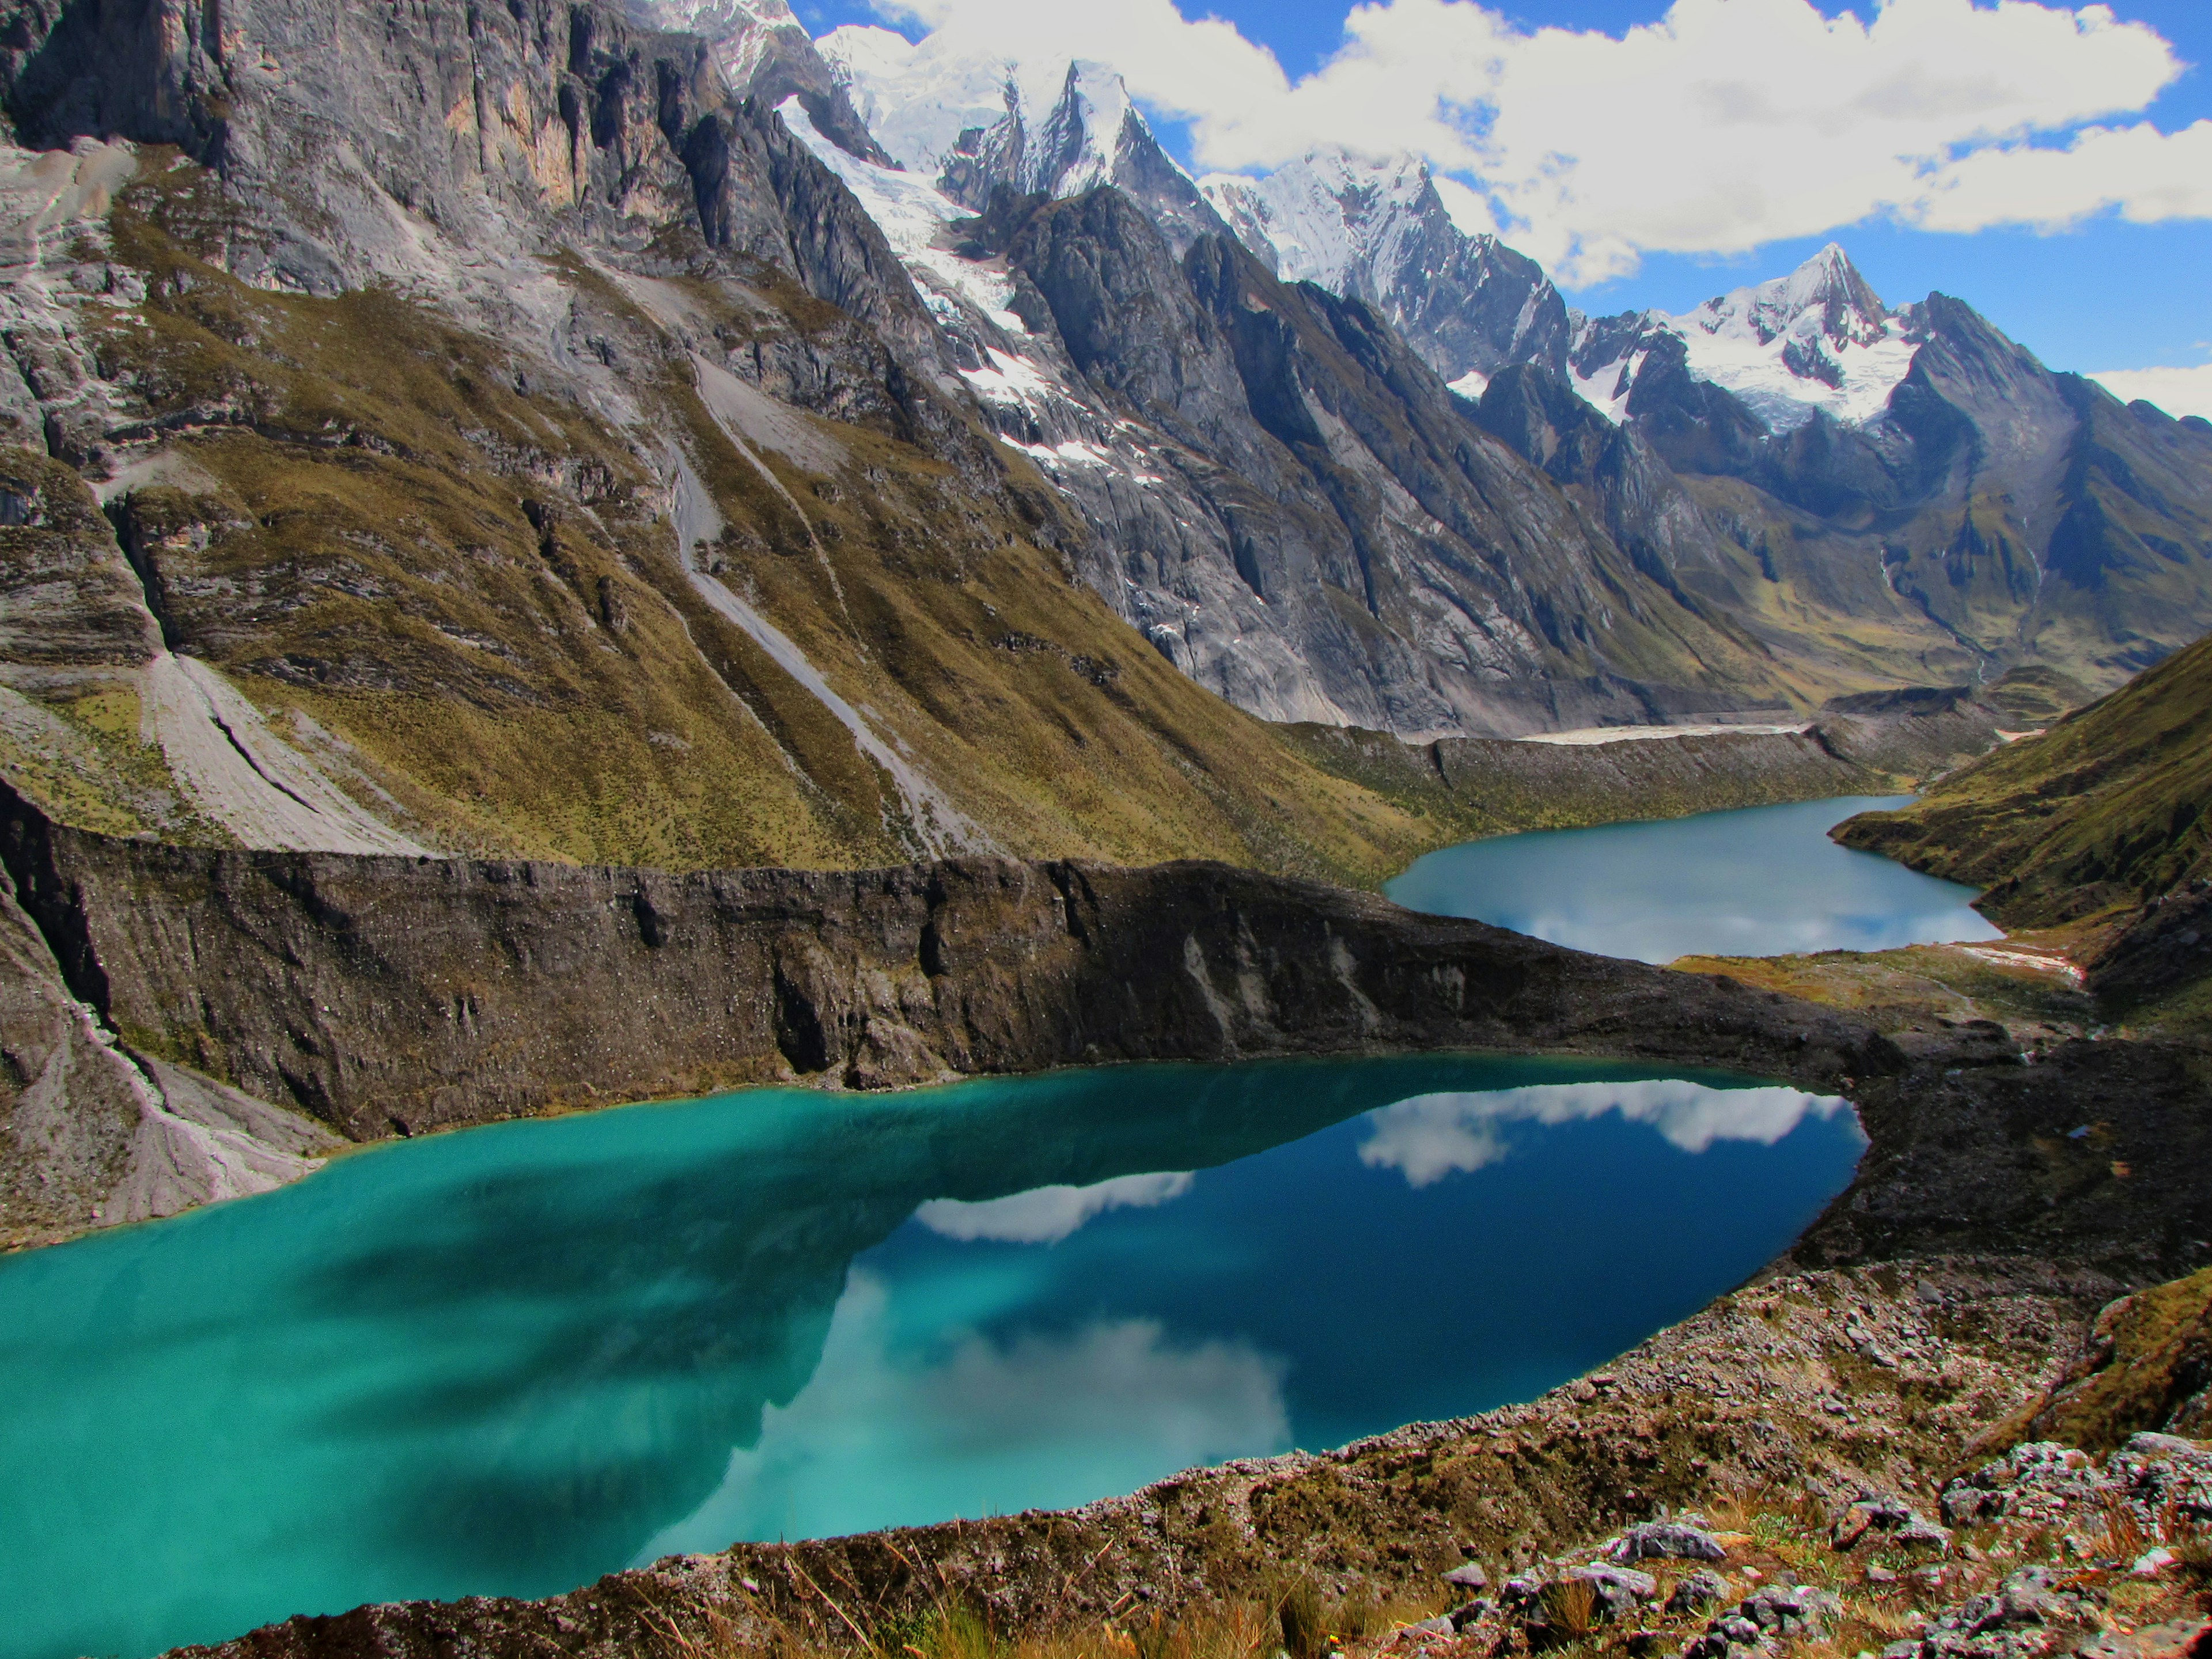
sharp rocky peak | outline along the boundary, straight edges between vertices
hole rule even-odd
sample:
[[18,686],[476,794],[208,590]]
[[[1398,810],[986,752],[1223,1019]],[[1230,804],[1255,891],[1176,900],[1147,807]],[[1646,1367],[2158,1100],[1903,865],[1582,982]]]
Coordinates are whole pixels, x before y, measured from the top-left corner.
[[1578,391],[1618,421],[1630,412],[1629,392],[1656,348],[1662,373],[1675,362],[1694,380],[1721,388],[1738,398],[1758,424],[1773,434],[1795,430],[1821,411],[1847,425],[1863,425],[1881,416],[1929,331],[1924,307],[1888,307],[1839,245],[1832,242],[1786,276],[1734,289],[1678,316],[1656,311],[1578,320],[1571,357]]
[[1467,389],[1509,363],[1536,362],[1564,376],[1570,330],[1564,302],[1539,265],[1486,233],[1468,234],[1454,222],[1425,160],[1407,152],[1375,155],[1328,144],[1315,148],[1262,179],[1216,173],[1201,181],[1206,198],[1244,244],[1287,280],[1305,281],[1376,306],[1437,374]]
[[1023,61],[996,52],[963,49],[932,36],[915,45],[884,28],[848,26],[827,34],[819,45],[841,87],[888,154],[960,204],[981,211],[1001,186],[1022,194],[1066,198],[1110,184],[1134,198],[1180,251],[1199,234],[1227,233],[1188,175],[1161,148],[1119,72],[1097,60]]
[[1391,261],[1407,239],[1439,231],[1450,222],[1425,161],[1406,151],[1376,158],[1332,145],[1316,147],[1261,179],[1231,174],[1207,175],[1200,187],[1244,244],[1288,280],[1310,281],[1340,293],[1356,292],[1364,268]]
[[1788,335],[1824,338],[1834,345],[1871,345],[1884,336],[1893,315],[1839,244],[1831,242],[1785,276],[1748,286],[1707,301],[1682,320],[1711,334],[1748,335],[1763,345]]

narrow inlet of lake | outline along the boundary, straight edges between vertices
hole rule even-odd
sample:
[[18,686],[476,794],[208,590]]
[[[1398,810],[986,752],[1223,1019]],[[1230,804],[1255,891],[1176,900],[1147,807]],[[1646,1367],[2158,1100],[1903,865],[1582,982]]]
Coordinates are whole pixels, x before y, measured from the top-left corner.
[[1921,874],[1875,854],[1837,845],[1826,832],[1852,815],[1905,805],[1913,798],[1849,797],[1703,814],[1689,817],[1501,836],[1446,848],[1421,858],[1383,890],[1397,903],[1427,913],[1476,919],[1583,951],[1662,963],[1686,955],[1772,956],[1834,950],[1881,951],[1913,944],[1997,939],[2002,932],[1970,907],[1977,890]]
[[554,1593],[663,1553],[1082,1503],[1209,1461],[1306,1448],[1536,1395],[1674,1322],[1767,1263],[1848,1181],[1864,1142],[1844,1103],[1739,1078],[1595,1062],[1431,1056],[1079,1070],[872,1097],[772,1089],[430,1137],[359,1153],[278,1193],[0,1261],[0,1659],[141,1655],[374,1600]]

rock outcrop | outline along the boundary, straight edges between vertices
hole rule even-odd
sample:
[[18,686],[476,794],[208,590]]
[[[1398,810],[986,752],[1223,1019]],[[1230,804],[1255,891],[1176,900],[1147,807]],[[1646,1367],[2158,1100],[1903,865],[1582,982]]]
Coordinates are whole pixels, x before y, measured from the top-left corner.
[[59,828],[10,799],[0,853],[70,987],[136,1049],[189,1065],[359,1139],[781,1078],[869,1087],[1066,1064],[1455,1048],[1602,1052],[1729,1066],[1834,1088],[1898,1063],[1889,1046],[1850,1020],[1723,982],[1584,955],[1474,922],[1418,915],[1370,896],[1200,863],[1139,869],[975,859],[873,872],[728,871],[687,874],[531,864],[225,852],[116,840]]
[[267,1190],[307,1173],[341,1140],[331,1129],[179,1067],[130,1051],[66,983],[48,942],[18,905],[11,881],[0,873],[0,1250],[52,1243],[88,1228],[157,1218],[204,1204]]

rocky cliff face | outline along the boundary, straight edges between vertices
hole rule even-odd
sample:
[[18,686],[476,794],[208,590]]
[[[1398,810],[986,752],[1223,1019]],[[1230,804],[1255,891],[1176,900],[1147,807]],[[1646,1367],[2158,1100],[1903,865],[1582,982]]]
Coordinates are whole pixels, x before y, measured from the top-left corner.
[[1728,984],[1583,955],[1478,924],[1418,915],[1366,896],[1195,863],[1139,870],[982,860],[861,872],[720,872],[691,875],[535,865],[208,851],[113,840],[55,827],[15,800],[3,850],[24,912],[36,921],[70,988],[138,1051],[179,1061],[362,1139],[567,1106],[669,1096],[781,1077],[866,1087],[1064,1064],[1459,1047],[1650,1054],[1833,1084],[1894,1062],[1884,1045],[1849,1021]]
[[[1165,240],[1118,194],[1062,203],[1001,198],[973,232],[977,252],[1001,251],[1025,294],[1028,336],[1049,341],[1106,410],[1158,434],[1141,457],[1146,489],[1123,492],[1119,465],[1060,468],[1054,476],[1098,519],[1114,518],[1119,561],[1103,575],[1159,647],[1196,677],[1247,702],[1242,678],[1271,673],[1280,686],[1269,714],[1357,724],[1407,733],[1517,731],[1758,702],[1778,695],[1763,664],[1670,582],[1626,556],[1602,523],[1478,427],[1430,369],[1369,307],[1279,280],[1230,238],[1200,238],[1176,264]],[[1238,621],[1235,650],[1220,640],[1223,609]]]
[[1109,64],[1090,60],[1031,62],[927,41],[917,46],[886,28],[847,25],[827,34],[820,45],[838,86],[888,144],[891,159],[969,210],[982,210],[998,189],[1064,198],[1111,185],[1140,205],[1179,252],[1198,234],[1222,233],[1226,228],[1191,178],[1164,152],[1121,76]]
[[1537,263],[1490,235],[1462,232],[1445,207],[1427,164],[1407,153],[1375,160],[1332,146],[1317,148],[1260,179],[1210,174],[1200,186],[1245,246],[1286,282],[1309,282],[1375,307],[1441,377],[1469,398],[1479,397],[1488,377],[1509,365],[1536,364],[1564,379],[1572,334],[1566,304]]
[[[995,445],[898,256],[834,173],[725,74],[743,19],[710,40],[659,33],[610,8],[420,11],[388,30],[356,11],[269,0],[208,29],[197,12],[23,11],[0,65],[9,113],[30,149],[1,157],[1,424],[17,443],[0,544],[13,610],[0,732],[11,775],[81,822],[246,845],[494,852],[675,865],[878,863],[962,845],[1138,860],[1189,852],[1376,874],[1419,836],[1399,814],[1349,811],[1340,785],[1185,679],[1071,575],[1095,546],[1090,530],[1030,469]],[[741,69],[771,93],[792,48],[782,24]],[[817,137],[802,87],[790,106]]]
[[21,907],[12,881],[0,875],[0,1250],[49,1244],[87,1229],[169,1216],[199,1205],[267,1190],[307,1173],[342,1141],[330,1127],[118,1045],[112,1030],[70,990],[47,940]]

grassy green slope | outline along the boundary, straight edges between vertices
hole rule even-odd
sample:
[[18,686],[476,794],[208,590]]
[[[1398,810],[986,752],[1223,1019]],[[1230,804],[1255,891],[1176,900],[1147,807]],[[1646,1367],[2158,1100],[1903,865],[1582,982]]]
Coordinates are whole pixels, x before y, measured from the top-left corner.
[[1988,890],[1978,906],[2005,927],[2051,927],[2145,904],[2212,867],[2212,637],[2186,647],[2098,702],[1944,778],[1910,809],[1854,817],[1837,831],[1838,840]]
[[[1055,499],[1015,460],[995,479],[964,471],[872,419],[790,415],[811,441],[744,451],[700,399],[692,355],[744,355],[864,373],[871,344],[848,319],[768,272],[674,252],[658,287],[686,307],[690,335],[679,340],[615,283],[570,270],[579,317],[645,419],[617,428],[515,343],[471,333],[429,305],[374,289],[324,298],[251,289],[204,257],[225,210],[196,168],[154,162],[112,216],[112,258],[144,276],[148,300],[96,323],[102,368],[144,401],[173,465],[108,503],[172,647],[214,665],[383,817],[443,849],[665,866],[872,865],[902,861],[925,849],[899,789],[821,700],[699,594],[670,522],[665,463],[679,455],[712,497],[723,529],[693,556],[799,647],[815,671],[1004,851],[1137,863],[1189,855],[1371,883],[1455,832],[1455,825],[1339,775],[1285,736],[1185,679],[1066,568]],[[188,821],[155,825],[113,787],[72,801],[39,783],[75,770],[13,743],[10,772],[69,818],[198,839]],[[76,750],[89,754],[103,708],[76,686],[37,694]],[[131,698],[127,678],[95,688],[110,702]]]

